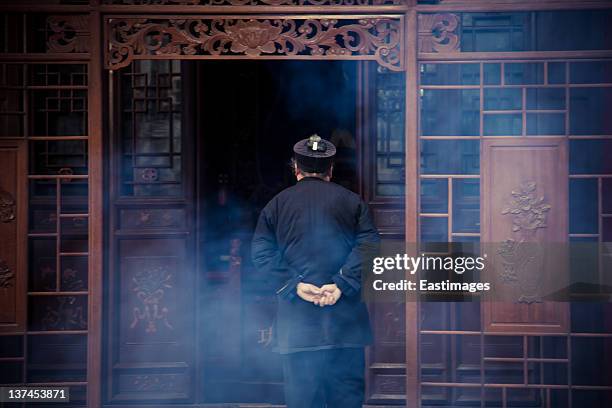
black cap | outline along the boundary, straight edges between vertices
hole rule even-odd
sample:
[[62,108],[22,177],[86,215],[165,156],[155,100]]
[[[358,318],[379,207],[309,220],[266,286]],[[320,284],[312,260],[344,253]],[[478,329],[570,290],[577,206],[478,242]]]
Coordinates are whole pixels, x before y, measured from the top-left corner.
[[333,158],[336,153],[336,148],[333,143],[326,140],[315,134],[306,139],[301,140],[294,145],[294,156],[299,168],[305,172],[310,173],[323,173],[327,171],[333,162]]

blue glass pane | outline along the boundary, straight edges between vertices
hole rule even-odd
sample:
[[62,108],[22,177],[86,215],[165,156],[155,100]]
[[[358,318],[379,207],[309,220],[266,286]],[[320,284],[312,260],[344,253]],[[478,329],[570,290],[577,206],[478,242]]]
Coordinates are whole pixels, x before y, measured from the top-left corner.
[[421,179],[421,213],[448,213],[448,183],[447,179]]
[[484,110],[518,110],[522,109],[522,90],[519,88],[488,88],[484,90]]
[[574,62],[570,63],[570,82],[576,84],[599,83],[612,83],[612,61],[589,61],[585,62]]
[[598,242],[598,238],[588,237],[570,237],[571,244],[569,247],[569,254],[570,278],[572,282],[589,282],[594,283],[599,281],[599,277],[598,247],[594,242]]
[[513,114],[485,114],[483,120],[483,134],[486,136],[514,136],[522,134],[522,114],[518,113]]
[[569,240],[571,242],[599,242],[598,237],[570,237]]
[[460,236],[452,236],[452,241],[455,242],[480,242],[480,237],[478,236],[464,236],[458,235]]
[[480,231],[480,183],[479,179],[453,179],[453,232],[466,232],[475,233]]
[[474,63],[468,64],[453,63],[451,64],[421,64],[421,76],[420,80],[422,85],[480,85],[480,69],[479,64]]
[[569,204],[570,220],[570,233],[598,233],[598,212],[597,179],[570,179],[569,184],[569,196],[570,200]]
[[607,214],[612,214],[612,178],[603,178],[602,181],[602,213]]
[[377,81],[376,102],[377,110],[380,112],[390,113],[394,112],[403,113],[404,95],[404,90],[403,85],[399,88],[388,86],[385,85],[394,83],[391,81],[385,83],[386,77],[392,77],[389,75],[384,75],[385,78]]
[[527,12],[492,12],[488,13],[474,12],[461,13],[461,22],[459,30],[462,52],[487,51],[503,52],[508,51],[546,51],[569,50],[607,50],[612,49],[611,39],[612,35],[612,10],[606,9],[596,10],[547,11]]
[[566,62],[548,62],[548,82],[551,84],[564,84],[566,81]]
[[570,141],[570,174],[612,174],[612,140],[602,139],[598,139],[580,140],[574,139]]
[[434,89],[423,89],[421,100],[421,127],[422,135],[429,136],[452,136],[479,135],[479,129],[480,101],[479,90],[464,90],[446,89],[442,90]]
[[380,183],[376,185],[376,194],[379,196],[404,196],[405,188],[404,184],[380,184]]
[[505,84],[510,85],[533,84],[543,84],[543,63],[506,63],[504,67],[504,76]]
[[[602,229],[601,233],[603,242],[612,242],[612,218],[608,217],[602,218]],[[608,252],[602,260],[606,261],[608,265],[612,264],[612,260],[610,255]],[[608,271],[611,269],[607,269]]]
[[561,113],[527,113],[527,135],[565,135],[565,114]]
[[405,134],[404,130],[405,102],[405,75],[401,73],[394,73],[377,66],[375,71],[376,89],[376,143],[377,165],[375,176],[376,194],[387,196],[404,196],[404,148]]
[[572,10],[570,11],[544,11],[536,12],[534,20],[537,30],[535,37],[536,41],[536,50],[554,51],[559,50],[594,50],[611,49],[612,27],[612,10]]
[[501,63],[485,63],[483,65],[484,85],[501,85]]
[[612,102],[612,88],[591,88],[570,88],[570,133],[574,135],[612,135],[612,120],[610,120],[610,114]]
[[478,140],[421,140],[421,174],[479,174],[479,149],[480,145]]
[[461,48],[463,52],[478,51],[492,51],[496,52],[507,51],[522,51],[528,48],[528,37],[525,32],[529,29],[529,13],[463,13],[461,24]]
[[404,143],[405,139],[404,124],[404,112],[391,112],[379,111],[377,114],[376,127],[377,125],[377,153],[400,153],[404,152]]
[[421,232],[420,234],[421,238],[421,242],[448,242],[448,219],[445,217],[420,217],[421,225]]
[[527,109],[532,110],[561,110],[565,109],[565,88],[528,88],[526,91],[527,105]]
[[404,156],[400,155],[401,156],[382,156],[377,158],[377,182],[390,183],[402,183],[403,185],[405,175]]

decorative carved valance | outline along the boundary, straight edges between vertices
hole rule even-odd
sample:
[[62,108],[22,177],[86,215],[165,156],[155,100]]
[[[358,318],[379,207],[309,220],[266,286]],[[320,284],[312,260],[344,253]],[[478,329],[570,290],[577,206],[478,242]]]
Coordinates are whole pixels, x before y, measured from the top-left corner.
[[404,35],[404,21],[402,16],[385,17],[341,16],[311,16],[307,18],[298,16],[281,16],[274,18],[239,16],[221,16],[214,18],[202,18],[188,17],[180,19],[109,17],[106,23],[106,37],[108,42],[106,57],[106,68],[115,69],[127,66],[135,59],[179,59],[208,58],[212,59],[237,58],[260,59],[308,57],[312,59],[375,60],[381,65],[395,71],[404,70],[404,62],[402,42]]
[[456,14],[444,13],[439,14],[418,14],[418,51],[427,53],[436,52],[456,52],[460,51],[460,39],[457,30],[459,26],[459,18]]
[[88,27],[89,23],[89,19],[88,15],[54,15],[47,18],[47,24],[51,34],[47,40],[47,51],[51,53],[89,52],[90,31]]
[[200,0],[103,0],[104,4],[129,5],[196,5],[200,4]]
[[125,5],[197,5],[250,6],[356,6],[366,6],[371,5],[375,6],[386,5],[399,5],[403,3],[403,0],[105,0],[104,4]]

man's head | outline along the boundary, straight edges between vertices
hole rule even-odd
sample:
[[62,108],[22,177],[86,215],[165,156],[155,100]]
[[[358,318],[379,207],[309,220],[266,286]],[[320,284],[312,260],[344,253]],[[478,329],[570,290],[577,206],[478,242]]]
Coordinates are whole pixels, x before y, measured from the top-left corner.
[[318,177],[327,180],[331,179],[333,168],[333,159],[336,153],[336,147],[330,142],[321,138],[315,134],[306,139],[301,140],[294,145],[294,157],[292,161],[292,165],[295,174],[299,181],[302,177]]
[[322,179],[326,181],[330,181],[332,176],[333,170],[333,162],[326,170],[322,172],[308,172],[301,168],[300,167],[296,159],[292,157],[290,165],[292,170],[298,181],[305,177],[316,177]]

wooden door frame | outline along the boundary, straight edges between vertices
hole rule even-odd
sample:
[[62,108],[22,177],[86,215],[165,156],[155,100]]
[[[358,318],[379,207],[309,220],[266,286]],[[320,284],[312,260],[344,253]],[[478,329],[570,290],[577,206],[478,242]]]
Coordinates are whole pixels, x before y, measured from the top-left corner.
[[[96,21],[92,32],[93,40],[98,46],[92,50],[90,85],[90,127],[97,130],[95,142],[90,144],[90,172],[97,177],[91,180],[90,206],[95,209],[92,218],[91,242],[98,245],[98,249],[90,248],[97,256],[90,265],[90,281],[92,285],[91,302],[99,306],[90,310],[91,336],[88,352],[89,384],[91,389],[88,395],[88,406],[99,406],[102,402],[101,382],[103,322],[103,275],[102,258],[106,255],[99,249],[104,241],[104,230],[102,208],[99,204],[103,202],[104,171],[108,171],[103,161],[103,145],[104,105],[105,96],[103,86],[107,76],[107,69],[128,65],[134,59],[209,59],[216,60],[223,59],[348,60],[374,60],[391,70],[402,71],[410,66],[413,74],[407,76],[407,80],[416,90],[416,42],[417,38],[416,21],[416,12],[413,7],[409,13],[382,14],[382,9],[387,13],[397,7],[342,7],[342,13],[368,10],[368,14],[355,15],[349,14],[338,14],[338,7],[333,7],[335,14],[322,14],[303,16],[294,7],[288,8],[293,13],[274,17],[287,19],[284,21],[311,19],[321,22],[325,19],[349,20],[379,18],[390,19],[399,23],[399,60],[391,64],[387,63],[379,43],[377,48],[361,55],[289,55],[285,56],[247,55],[236,56],[214,55],[186,55],[180,52],[138,55],[138,44],[133,44],[127,61],[122,60],[114,64],[110,55],[114,45],[110,45],[108,25],[120,18],[130,24],[133,17],[142,17],[142,14],[128,15],[103,15],[104,5],[90,17]],[[408,120],[413,126],[406,126],[406,135],[411,141],[407,142],[406,167],[408,184],[405,209],[406,227],[406,242],[416,242],[416,173],[418,163],[416,119]],[[407,336],[415,338],[406,341],[410,349],[412,365],[408,372],[418,374],[416,331],[407,330]],[[419,395],[415,392],[418,385],[417,377],[411,376],[407,386],[411,406],[417,403]],[[407,119],[411,113],[416,118],[417,99],[407,95],[405,113]],[[262,20],[271,16],[253,14],[249,15],[230,15],[225,18],[245,19],[250,18]],[[414,323],[418,319],[413,303],[408,310],[407,320]],[[169,20],[169,16],[150,14],[145,16],[162,23]],[[206,19],[208,15],[204,13],[185,17],[196,19]],[[411,30],[406,29],[406,15],[412,22]],[[185,38],[179,37],[177,43],[181,46],[185,46]],[[410,60],[404,50],[412,50]],[[413,6],[417,1],[409,0]],[[257,7],[260,13],[264,8]],[[403,44],[408,40],[414,43]],[[402,5],[402,12],[407,9]]]

